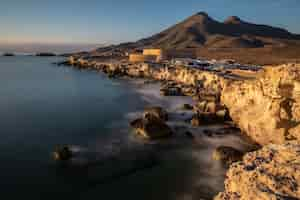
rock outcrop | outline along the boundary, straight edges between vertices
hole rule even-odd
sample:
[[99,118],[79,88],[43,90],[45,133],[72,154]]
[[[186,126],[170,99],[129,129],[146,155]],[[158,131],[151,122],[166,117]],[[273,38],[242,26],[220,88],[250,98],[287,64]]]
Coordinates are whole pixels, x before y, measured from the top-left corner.
[[71,148],[68,146],[59,146],[61,147],[56,147],[55,151],[53,153],[53,159],[57,161],[66,161],[71,159],[72,157],[72,153],[73,155]]
[[149,119],[153,118],[157,118],[158,120],[167,121],[168,119],[168,115],[167,111],[163,109],[164,108],[157,106],[153,106],[155,107],[150,107],[146,108],[144,112],[143,117]]
[[225,164],[229,166],[230,165],[235,162],[240,161],[241,161],[243,156],[243,152],[240,151],[232,147],[222,146],[220,146],[215,149],[212,156],[214,160],[219,161],[220,161]]
[[255,142],[261,145],[265,145],[270,143],[277,144],[281,144],[291,140],[300,140],[300,64],[289,64],[275,67],[266,67],[264,71],[254,80],[250,80],[227,82],[224,86],[222,93],[221,101],[229,109],[231,118],[240,128],[244,132]]
[[172,135],[172,131],[170,127],[163,121],[159,119],[155,118],[139,118],[141,119],[134,120],[134,121],[130,123],[131,127],[135,130],[136,134],[141,136],[147,139],[153,140],[158,139],[170,137]]
[[272,144],[264,147],[258,151],[249,153],[245,155],[243,161],[232,164],[227,174],[227,179],[225,182],[225,192],[219,194],[214,200],[288,200],[295,200],[300,198],[300,143],[296,141],[280,145]]

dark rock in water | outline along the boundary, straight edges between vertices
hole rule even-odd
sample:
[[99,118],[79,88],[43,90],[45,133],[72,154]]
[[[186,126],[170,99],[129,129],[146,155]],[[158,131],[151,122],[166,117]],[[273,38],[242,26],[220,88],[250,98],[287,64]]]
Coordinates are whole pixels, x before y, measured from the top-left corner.
[[215,133],[215,132],[209,129],[204,129],[203,132],[203,134],[209,137],[212,137]]
[[159,165],[160,161],[158,154],[157,149],[152,146],[138,145],[123,146],[122,144],[116,144],[116,146],[112,145],[113,147],[110,152],[106,150],[108,149],[104,147],[103,151],[90,151],[86,148],[82,148],[74,149],[72,161],[71,159],[70,162],[62,162],[56,165],[57,173],[62,174],[64,178],[71,177],[63,180],[73,182],[74,180],[74,176],[76,180],[81,180],[82,186],[92,187],[113,182],[125,177],[129,176],[142,171],[150,169],[155,166]]
[[156,106],[154,107],[150,107],[145,109],[144,114],[144,118],[147,119],[152,118],[156,118],[163,121],[167,121],[168,119],[168,114],[166,110],[165,110],[161,107]]
[[199,117],[197,116],[199,115],[194,115],[191,120],[191,125],[196,127],[201,125],[201,122]]
[[110,73],[108,73],[108,78],[112,79],[115,78],[116,78],[116,74]]
[[193,106],[189,104],[183,104],[182,109],[187,110],[193,110]]
[[11,53],[4,53],[3,56],[10,57],[15,56],[15,54]]
[[192,139],[196,138],[195,137],[191,132],[187,131],[184,133],[188,138]]
[[243,160],[242,159],[244,154],[240,151],[234,148],[225,146],[221,146],[217,148],[214,151],[212,156],[214,160],[220,161],[227,165],[230,165],[235,162]]
[[135,129],[135,131],[137,134],[142,136],[147,139],[157,139],[170,137],[172,135],[172,131],[170,127],[163,121],[157,118],[149,118],[151,119],[145,118],[142,118],[135,120],[129,124]]
[[67,146],[62,146],[60,147],[56,147],[55,151],[53,152],[53,156],[54,160],[59,161],[66,161],[71,159],[72,157],[72,152],[71,147]]
[[42,53],[37,53],[36,56],[43,57],[51,57],[56,56],[56,54],[48,52],[40,52]]
[[221,110],[220,110],[216,112],[216,116],[221,120],[226,121],[231,121],[232,120],[229,114],[229,111],[227,109],[223,109]]
[[216,114],[212,113],[198,113],[200,114],[196,114],[192,117],[191,124],[194,126],[199,126],[204,125],[215,124],[225,122],[223,121],[216,116]]
[[70,65],[69,61],[64,61],[60,62],[56,62],[52,63],[53,65],[62,66],[69,66]]

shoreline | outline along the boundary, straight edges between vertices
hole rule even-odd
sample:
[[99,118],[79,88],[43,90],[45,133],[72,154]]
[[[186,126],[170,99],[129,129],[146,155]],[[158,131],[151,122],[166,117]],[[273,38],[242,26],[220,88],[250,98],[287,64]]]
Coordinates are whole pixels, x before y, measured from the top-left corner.
[[[193,113],[192,118],[184,121],[194,127],[200,127],[213,124],[221,124],[226,134],[225,122],[230,121],[229,129],[235,129],[246,141],[250,142],[252,147],[242,152],[230,147],[221,145],[214,150],[213,159],[229,163],[229,168],[225,182],[225,191],[220,193],[214,198],[219,200],[236,199],[236,192],[247,200],[251,195],[260,200],[260,189],[257,184],[268,184],[260,175],[254,184],[249,184],[247,176],[248,171],[256,170],[255,173],[264,173],[255,168],[238,168],[242,164],[247,165],[252,162],[255,167],[261,153],[264,158],[259,163],[276,171],[281,159],[277,157],[270,167],[268,160],[273,159],[272,153],[265,153],[271,151],[273,147],[277,149],[284,148],[286,152],[290,152],[294,159],[300,160],[297,150],[300,146],[296,141],[300,138],[297,132],[299,128],[298,123],[299,119],[298,108],[300,89],[298,82],[298,78],[300,74],[300,65],[292,63],[278,66],[265,66],[259,69],[240,65],[217,68],[174,66],[167,62],[159,63],[99,62],[92,60],[76,59],[72,57],[67,61],[61,63],[81,69],[90,69],[104,72],[109,78],[128,77],[149,79],[146,83],[154,80],[161,83],[160,94],[164,96],[189,96],[193,99],[194,105],[183,105],[187,109],[191,109]],[[151,138],[151,134],[142,123],[156,125],[147,119],[138,119],[140,124],[134,128],[144,136]],[[278,187],[269,191],[267,195],[271,198],[277,195]],[[293,173],[287,173],[288,178],[300,184],[300,180],[294,180]],[[298,197],[294,190],[289,192],[288,197]],[[242,179],[244,186],[237,189],[236,184]],[[293,163],[285,167],[289,170],[295,168]],[[269,177],[272,181],[277,175],[270,171],[272,175]],[[275,180],[277,184],[287,185],[280,180]],[[194,134],[189,132],[186,136],[193,138]],[[279,172],[285,177],[284,170]],[[244,175],[239,177],[236,173]],[[281,196],[287,196],[284,192]],[[279,157],[284,156],[279,153]]]
[[[252,150],[255,146],[231,123],[227,123],[225,119],[219,120],[214,118],[217,111],[210,110],[212,121],[209,118],[207,124],[199,118],[199,125],[192,123],[194,116],[201,110],[196,106],[201,102],[200,95],[207,95],[207,99],[211,102],[217,102],[220,104],[220,92],[223,82],[228,78],[226,73],[204,71],[196,69],[179,68],[174,70],[167,67],[160,68],[149,64],[143,64],[135,66],[130,66],[131,69],[126,68],[129,66],[122,64],[110,65],[88,61],[80,60],[78,64],[69,65],[82,70],[86,69],[100,71],[104,73],[111,78],[116,78],[127,79],[135,81],[137,80],[143,89],[150,87],[156,83],[155,92],[159,97],[170,96],[169,98],[180,98],[184,97],[189,99],[186,103],[193,107],[192,111],[181,108],[185,103],[178,103],[172,108],[168,106],[150,102],[150,106],[160,106],[167,111],[171,118],[167,123],[174,131],[174,135],[168,138],[161,140],[151,140],[147,139],[143,141],[147,143],[149,142],[155,144],[160,148],[165,149],[159,151],[174,151],[173,148],[177,149],[181,146],[199,146],[196,148],[208,148],[208,154],[203,154],[209,161],[210,165],[214,165],[220,161],[213,161],[213,152],[219,147],[227,145],[245,152]],[[164,93],[160,88],[170,84],[172,88],[180,88],[180,91],[174,92],[178,94],[172,94],[169,92]],[[131,120],[143,114],[141,113],[130,118]],[[215,105],[220,108],[214,109],[225,109],[221,105]],[[228,79],[240,80],[234,76]],[[223,171],[227,167],[223,166],[219,170]],[[192,74],[197,74],[191,80]],[[172,103],[167,99],[167,105]],[[208,89],[205,93],[200,91]],[[216,192],[222,192],[221,188]],[[207,179],[207,181],[213,181],[214,179],[211,180]],[[137,139],[143,139],[142,136]],[[201,88],[198,84],[202,84]],[[183,113],[189,113],[188,115]]]

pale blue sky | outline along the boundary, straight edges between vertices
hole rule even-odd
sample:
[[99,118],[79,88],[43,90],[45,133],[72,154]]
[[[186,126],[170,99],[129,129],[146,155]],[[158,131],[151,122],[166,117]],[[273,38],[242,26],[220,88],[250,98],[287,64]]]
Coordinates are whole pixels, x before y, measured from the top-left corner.
[[33,42],[46,43],[117,43],[127,41],[134,41],[143,37],[149,36],[199,11],[205,11],[212,17],[218,20],[223,20],[229,16],[236,15],[247,21],[264,24],[268,24],[285,28],[292,32],[300,33],[300,0],[154,0],[150,1],[138,0],[45,0],[0,0],[0,43],[7,43]]

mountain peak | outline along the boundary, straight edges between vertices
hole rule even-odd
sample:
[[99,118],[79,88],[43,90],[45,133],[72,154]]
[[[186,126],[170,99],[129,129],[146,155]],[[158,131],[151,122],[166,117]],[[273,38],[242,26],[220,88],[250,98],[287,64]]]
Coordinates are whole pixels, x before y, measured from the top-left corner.
[[231,16],[227,18],[224,22],[226,24],[239,24],[243,22],[239,17],[235,16]]
[[199,12],[194,15],[196,15],[205,17],[209,17],[209,15],[205,12]]
[[[275,46],[281,39],[287,39],[300,38],[280,28],[264,25],[260,25],[249,22],[243,21],[239,17],[235,16],[228,17],[223,23],[216,20],[211,17],[205,12],[198,12],[182,21],[166,29],[159,33],[155,34],[150,37],[142,39],[132,43],[122,44],[114,47],[114,49],[120,48],[121,49],[141,49],[151,47],[167,49],[178,49],[205,48],[257,48],[262,47],[266,44],[271,45],[269,41],[271,38]],[[99,50],[101,51],[107,50],[103,48]]]
[[189,23],[187,24],[201,23],[205,23],[215,21],[214,19],[209,16],[206,12],[199,12],[195,14],[185,20],[185,22]]

